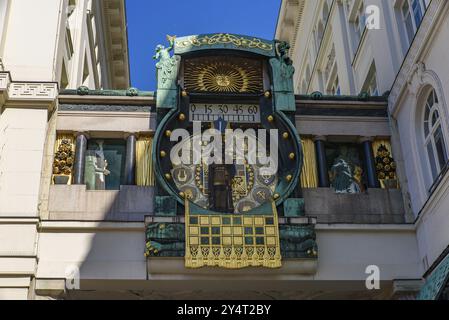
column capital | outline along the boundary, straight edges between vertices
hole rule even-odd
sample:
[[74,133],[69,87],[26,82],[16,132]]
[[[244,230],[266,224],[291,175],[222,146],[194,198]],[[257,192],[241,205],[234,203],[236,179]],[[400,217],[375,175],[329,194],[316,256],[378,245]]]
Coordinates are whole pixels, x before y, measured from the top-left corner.
[[138,138],[138,133],[134,132],[127,132],[123,133],[123,137],[126,141],[129,137],[133,136],[137,138]]
[[89,140],[90,136],[88,132],[80,131],[76,131],[78,132],[74,132],[74,135],[76,138],[80,136],[84,136],[87,140],[88,138]]
[[358,140],[359,142],[360,143],[369,142],[373,142],[375,139],[375,137],[365,136],[361,136],[361,138],[360,136]]
[[321,141],[326,142],[327,140],[327,136],[319,135],[318,136],[314,136],[313,139],[314,142],[319,141]]

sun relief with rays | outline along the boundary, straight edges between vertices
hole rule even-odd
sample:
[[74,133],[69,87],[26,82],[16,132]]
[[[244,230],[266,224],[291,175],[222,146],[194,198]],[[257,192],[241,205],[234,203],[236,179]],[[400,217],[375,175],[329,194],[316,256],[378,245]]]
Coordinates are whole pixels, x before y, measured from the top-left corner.
[[185,63],[185,69],[184,88],[190,92],[236,93],[258,93],[263,92],[263,71],[262,62],[259,60],[228,56],[217,56],[205,58],[194,58],[188,59]]

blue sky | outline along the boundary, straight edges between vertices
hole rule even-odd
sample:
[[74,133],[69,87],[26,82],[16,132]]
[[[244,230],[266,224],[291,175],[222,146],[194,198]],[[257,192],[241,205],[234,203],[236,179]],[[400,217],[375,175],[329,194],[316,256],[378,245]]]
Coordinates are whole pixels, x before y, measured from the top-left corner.
[[281,0],[174,0],[168,1],[158,0],[126,0],[127,10],[128,36],[132,86],[142,90],[156,90],[156,79],[155,62],[152,58],[157,44],[166,44],[166,35],[184,36],[189,35],[220,32],[242,34],[269,39],[273,39]]

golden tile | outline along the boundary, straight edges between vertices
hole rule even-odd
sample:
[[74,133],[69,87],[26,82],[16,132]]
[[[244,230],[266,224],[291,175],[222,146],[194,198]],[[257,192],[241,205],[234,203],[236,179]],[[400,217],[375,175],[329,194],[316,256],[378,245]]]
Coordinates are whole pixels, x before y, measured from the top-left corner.
[[221,225],[221,221],[220,217],[213,217],[211,218],[212,224],[213,225]]
[[203,225],[209,225],[209,217],[201,217],[200,220],[200,224]]
[[239,237],[234,237],[234,245],[243,245],[243,238]]
[[257,218],[255,218],[255,225],[258,226],[263,226],[264,224],[264,220],[266,219],[259,217]]
[[249,226],[249,225],[252,226],[253,224],[253,218],[251,217],[245,217],[243,223],[244,221],[244,225]]
[[267,237],[266,240],[266,244],[269,245],[276,245],[276,238],[274,237]]
[[234,227],[233,230],[234,235],[239,236],[243,235],[243,228],[241,227]]
[[223,237],[223,245],[232,245],[232,237]]
[[275,227],[266,227],[266,234],[269,235],[275,235],[276,233]]
[[199,227],[190,227],[189,230],[190,234],[193,235],[199,235]]
[[190,237],[190,245],[199,245],[199,238],[197,237]]
[[222,231],[223,235],[232,235],[232,231],[231,227],[222,227]]

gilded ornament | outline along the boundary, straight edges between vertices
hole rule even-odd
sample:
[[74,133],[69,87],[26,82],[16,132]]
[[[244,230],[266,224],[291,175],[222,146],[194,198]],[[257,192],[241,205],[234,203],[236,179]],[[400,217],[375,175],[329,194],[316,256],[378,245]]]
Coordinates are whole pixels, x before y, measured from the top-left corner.
[[200,36],[194,36],[184,40],[177,40],[176,46],[180,48],[188,48],[193,46],[195,47],[208,46],[220,44],[231,44],[237,47],[241,48],[258,49],[266,51],[270,51],[273,50],[273,45],[256,38],[251,39],[239,36],[228,34],[221,33],[219,34]]
[[187,60],[185,64],[184,80],[184,84],[187,89],[193,91],[228,93],[257,93],[263,91],[262,66],[260,61],[243,58],[215,57],[217,58],[197,58]]

